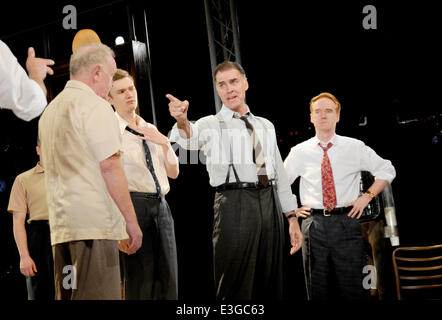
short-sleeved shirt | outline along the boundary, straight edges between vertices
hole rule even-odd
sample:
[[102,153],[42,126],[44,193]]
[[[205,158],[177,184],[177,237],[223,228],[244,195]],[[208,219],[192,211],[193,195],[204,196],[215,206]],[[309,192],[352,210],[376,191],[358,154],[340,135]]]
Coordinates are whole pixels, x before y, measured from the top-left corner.
[[50,225],[51,229],[51,245],[71,241],[93,239],[120,240],[128,237],[125,228],[125,223],[122,215],[109,193],[100,169],[100,162],[121,151],[121,137],[117,120],[109,103],[97,95],[89,86],[82,82],[70,79],[60,94],[48,105],[39,121],[39,134],[45,171]]
[[35,167],[18,175],[15,180],[11,189],[9,202],[7,210],[12,213],[15,212],[20,212],[29,214],[28,222],[40,220],[48,220],[48,209],[46,195],[46,190],[44,178],[44,168],[38,164]]
[[[142,140],[137,136],[124,129],[128,126],[128,123],[116,113],[115,114],[119,122],[122,137],[122,141],[124,170],[127,178],[129,191],[132,192],[137,192],[156,193],[156,186],[152,176],[147,166],[143,144]],[[150,141],[147,141],[156,175],[160,184],[161,190],[164,195],[170,191],[170,187],[167,174],[165,167],[165,161],[168,161],[164,157],[163,151],[161,146]],[[147,122],[137,115],[137,119],[138,127],[155,127],[154,125]],[[175,159],[171,159],[178,167],[178,161],[174,153],[167,156]]]

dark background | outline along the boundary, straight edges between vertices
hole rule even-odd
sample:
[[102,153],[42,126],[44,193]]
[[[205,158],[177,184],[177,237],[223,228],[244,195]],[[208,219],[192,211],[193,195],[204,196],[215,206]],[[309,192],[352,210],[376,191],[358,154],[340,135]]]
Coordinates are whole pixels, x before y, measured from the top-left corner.
[[[301,4],[289,1],[243,1],[237,3],[242,61],[249,83],[247,102],[253,113],[267,118],[275,124],[282,158],[286,157],[291,147],[313,136],[315,131],[309,121],[309,100],[320,92],[329,91],[339,99],[342,106],[341,119],[337,129],[338,134],[355,137],[362,140],[384,158],[391,160],[397,171],[393,186],[401,245],[428,245],[441,243],[441,209],[439,204],[441,173],[441,115],[440,78],[442,53],[439,45],[441,30],[438,13],[432,1],[420,1],[408,6],[399,1],[377,1],[327,2],[311,1]],[[166,92],[190,101],[189,119],[194,120],[215,112],[203,1],[164,1],[145,1],[152,68],[151,72],[158,129],[166,135],[174,123],[168,112]],[[78,12],[77,29],[92,28],[106,45],[113,46],[115,37],[121,34],[127,41],[129,32],[124,1],[61,1],[54,2],[13,3],[1,11],[0,36],[24,66],[28,46],[34,46],[38,56],[44,56],[43,37],[49,37],[51,58],[57,62],[70,58],[72,40],[77,30],[66,30],[62,28],[63,7],[68,4],[75,5]],[[213,217],[212,205],[214,192],[208,182],[208,176],[204,164],[181,165],[179,178],[171,182],[171,190],[167,198],[175,219],[179,264],[180,298],[195,301],[213,301],[211,236]],[[12,216],[6,211],[11,186],[16,175],[34,166],[38,158],[34,151],[38,119],[27,122],[18,119],[8,110],[0,110],[0,178],[4,183],[0,190],[0,205],[3,209],[0,218],[2,253],[0,260],[0,287],[8,299],[26,299],[24,280],[18,269],[19,260],[12,233]],[[286,299],[305,299],[301,254],[287,258]],[[363,7],[369,3],[377,8],[377,30],[366,30],[362,27]],[[366,117],[367,125],[361,125]]]

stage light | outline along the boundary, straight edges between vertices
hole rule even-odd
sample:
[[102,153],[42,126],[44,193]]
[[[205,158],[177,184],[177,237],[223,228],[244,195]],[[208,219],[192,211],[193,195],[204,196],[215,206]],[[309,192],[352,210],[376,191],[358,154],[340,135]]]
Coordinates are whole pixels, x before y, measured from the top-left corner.
[[125,42],[124,38],[122,36],[118,36],[115,40],[115,44],[118,45],[124,44]]

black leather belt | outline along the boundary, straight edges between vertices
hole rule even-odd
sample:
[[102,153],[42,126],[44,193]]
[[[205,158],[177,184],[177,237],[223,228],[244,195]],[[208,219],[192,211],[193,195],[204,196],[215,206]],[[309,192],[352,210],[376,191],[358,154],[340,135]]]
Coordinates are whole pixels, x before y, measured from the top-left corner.
[[49,220],[32,220],[27,223],[34,226],[41,225],[45,225],[49,226]]
[[156,199],[160,198],[158,194],[157,193],[153,193],[137,192],[130,192],[130,195],[135,197],[139,197],[152,199]]
[[275,184],[274,180],[270,180],[268,185],[266,186],[265,186],[258,182],[252,183],[248,182],[230,183],[226,183],[216,187],[216,192],[220,192],[228,190],[241,189],[263,189],[271,186]]
[[344,207],[334,208],[333,210],[329,211],[326,209],[311,209],[311,214],[316,215],[320,214],[326,216],[336,215],[343,214],[348,214],[351,210],[354,207],[350,206],[348,207]]

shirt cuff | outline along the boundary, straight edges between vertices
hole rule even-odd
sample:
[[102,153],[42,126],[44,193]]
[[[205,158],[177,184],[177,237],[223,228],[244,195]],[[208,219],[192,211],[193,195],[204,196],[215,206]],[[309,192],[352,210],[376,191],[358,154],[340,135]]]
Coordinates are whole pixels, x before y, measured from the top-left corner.
[[282,200],[281,198],[281,206],[283,213],[287,213],[295,210],[298,208],[297,203],[297,198],[294,194],[290,194],[292,195],[286,198],[288,199]]
[[170,134],[169,140],[172,142],[178,143],[182,148],[189,150],[198,150],[198,138],[197,138],[199,134],[198,127],[193,123],[189,121],[190,126],[191,130],[191,135],[188,139],[184,138],[180,135],[177,123],[173,126],[171,131]]

